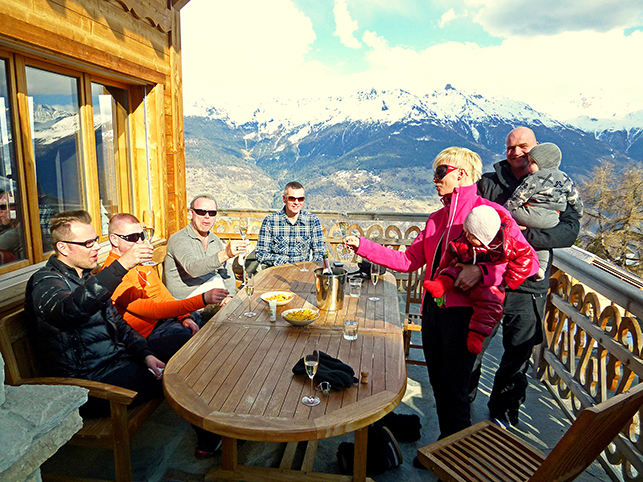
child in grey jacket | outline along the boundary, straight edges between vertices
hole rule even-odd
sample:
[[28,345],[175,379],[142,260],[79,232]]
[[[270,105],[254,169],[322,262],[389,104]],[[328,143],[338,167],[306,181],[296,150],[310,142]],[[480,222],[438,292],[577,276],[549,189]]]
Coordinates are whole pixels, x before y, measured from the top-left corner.
[[[552,143],[543,143],[533,147],[528,154],[529,158],[529,174],[504,205],[519,225],[533,228],[546,229],[558,225],[560,213],[566,210],[568,205],[578,212],[580,218],[583,214],[583,205],[578,191],[572,179],[565,173],[559,169],[562,158],[562,154],[558,146]],[[540,266],[538,274],[534,276],[536,280],[542,280],[549,261],[549,250],[537,250]]]

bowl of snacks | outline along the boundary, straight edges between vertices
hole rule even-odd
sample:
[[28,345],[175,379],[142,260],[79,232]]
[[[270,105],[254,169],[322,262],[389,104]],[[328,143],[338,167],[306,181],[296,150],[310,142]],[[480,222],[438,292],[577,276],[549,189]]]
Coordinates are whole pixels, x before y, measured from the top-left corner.
[[288,322],[292,325],[297,326],[305,326],[311,323],[316,320],[319,316],[319,311],[314,309],[306,309],[300,308],[298,309],[294,309],[284,310],[282,313],[282,317]]
[[291,302],[294,298],[294,294],[290,292],[284,291],[272,291],[261,294],[261,298],[267,305],[270,300],[275,300],[278,307],[279,306],[283,306]]

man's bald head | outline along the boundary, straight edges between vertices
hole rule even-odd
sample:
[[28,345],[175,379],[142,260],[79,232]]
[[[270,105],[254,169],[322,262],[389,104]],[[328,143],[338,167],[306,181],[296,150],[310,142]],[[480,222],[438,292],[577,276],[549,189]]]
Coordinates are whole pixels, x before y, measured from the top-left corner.
[[528,174],[528,166],[529,162],[527,153],[538,143],[535,134],[531,128],[520,126],[512,130],[507,137],[506,142],[506,150],[507,160],[515,177],[519,180]]

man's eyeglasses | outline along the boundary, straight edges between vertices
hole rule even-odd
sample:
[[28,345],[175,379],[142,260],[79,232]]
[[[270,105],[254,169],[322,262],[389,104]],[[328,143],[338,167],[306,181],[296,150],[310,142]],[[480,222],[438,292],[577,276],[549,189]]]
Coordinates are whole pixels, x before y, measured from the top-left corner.
[[434,180],[440,180],[442,179],[451,172],[460,168],[454,166],[443,164],[437,166],[434,171]]
[[67,244],[71,244],[76,245],[83,246],[88,249],[92,248],[98,241],[100,237],[96,236],[98,237],[81,242],[77,241],[61,241]]
[[192,208],[192,209],[196,214],[200,216],[204,216],[208,213],[210,217],[215,217],[217,214],[217,210],[208,210]]
[[114,234],[119,237],[126,241],[134,243],[138,241],[139,240],[144,240],[145,236],[144,232],[135,232],[137,233],[132,233],[127,235],[123,235],[115,233]]
[[293,202],[297,201],[303,203],[305,200],[305,196],[299,197],[292,196],[288,196],[287,199],[288,201]]

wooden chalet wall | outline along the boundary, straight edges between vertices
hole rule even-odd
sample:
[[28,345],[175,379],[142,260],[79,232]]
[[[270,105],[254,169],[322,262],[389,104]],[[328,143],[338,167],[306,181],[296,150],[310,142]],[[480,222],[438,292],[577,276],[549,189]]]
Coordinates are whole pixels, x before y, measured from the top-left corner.
[[[181,65],[180,10],[189,0],[0,0],[0,49],[18,57],[40,61],[125,85],[129,94],[129,172],[121,174],[128,193],[127,200],[122,202],[122,208],[140,217],[147,208],[149,192],[156,215],[156,238],[166,238],[186,223],[186,197]],[[20,172],[23,188],[34,190],[36,185],[29,182],[31,147],[22,145],[19,150],[23,158]],[[28,245],[32,253],[20,267],[41,263],[43,257]],[[36,224],[37,214],[32,212],[25,218],[27,233]],[[6,266],[0,268],[0,293],[10,273]],[[29,125],[21,119],[16,128],[26,132]],[[22,203],[29,210],[39,209],[30,205],[25,196]],[[89,193],[86,198],[90,207],[96,195]],[[100,213],[95,206],[90,212],[95,220]],[[0,310],[7,300],[0,294]],[[14,110],[25,109],[17,101]],[[91,157],[92,153],[85,150],[82,155]],[[151,173],[148,179],[148,158]]]

